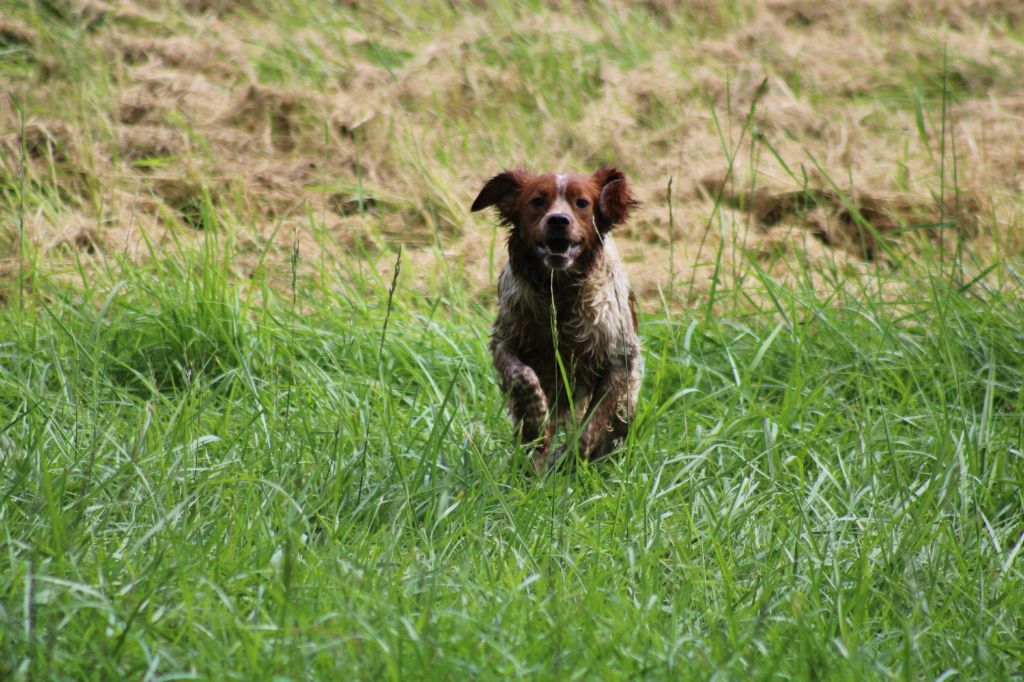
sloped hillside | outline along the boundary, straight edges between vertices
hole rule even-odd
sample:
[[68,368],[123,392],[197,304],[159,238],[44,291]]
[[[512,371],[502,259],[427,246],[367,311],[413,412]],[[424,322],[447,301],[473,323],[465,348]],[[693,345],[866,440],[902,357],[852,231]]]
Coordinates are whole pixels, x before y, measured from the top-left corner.
[[[0,11],[0,71],[7,92],[0,102],[0,200],[5,217],[0,236],[0,293],[8,297],[19,272],[68,274],[118,258],[147,259],[168,243],[192,240],[212,228],[234,240],[238,277],[277,276],[298,243],[300,264],[355,256],[372,264],[402,244],[425,278],[441,256],[474,286],[488,286],[500,257],[501,240],[488,216],[469,216],[468,203],[483,181],[503,166],[522,165],[538,169],[583,169],[614,162],[634,179],[645,207],[625,232],[627,258],[641,294],[686,282],[691,297],[707,290],[713,262],[741,263],[753,255],[766,269],[784,277],[794,260],[830,261],[855,270],[870,261],[896,262],[907,250],[969,243],[975,253],[1021,254],[1024,105],[1020,85],[1023,13],[1015,2],[858,2],[847,6],[788,0],[753,3],[393,3],[361,7],[358,3],[193,1],[13,2]],[[719,276],[743,277],[739,265]]]

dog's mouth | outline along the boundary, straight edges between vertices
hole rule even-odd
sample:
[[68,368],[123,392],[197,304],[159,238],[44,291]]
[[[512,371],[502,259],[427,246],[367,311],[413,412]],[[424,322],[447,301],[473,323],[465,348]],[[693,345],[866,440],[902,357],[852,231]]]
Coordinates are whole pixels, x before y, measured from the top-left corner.
[[574,242],[567,238],[558,237],[549,239],[537,246],[538,255],[543,259],[546,266],[553,270],[563,270],[569,267],[578,256],[581,250],[582,242]]

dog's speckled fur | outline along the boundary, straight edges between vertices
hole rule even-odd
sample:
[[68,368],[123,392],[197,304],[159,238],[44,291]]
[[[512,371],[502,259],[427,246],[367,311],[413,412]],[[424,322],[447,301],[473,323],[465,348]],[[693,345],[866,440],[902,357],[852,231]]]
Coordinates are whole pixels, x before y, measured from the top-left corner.
[[[509,260],[498,279],[499,311],[492,332],[491,348],[494,363],[523,441],[533,444],[533,467],[539,471],[556,462],[561,452],[550,447],[555,427],[574,420],[583,427],[579,434],[579,454],[590,460],[607,454],[625,436],[634,415],[643,370],[635,303],[610,231],[623,222],[636,204],[624,175],[616,169],[602,168],[591,176],[560,174],[535,175],[521,170],[506,171],[489,180],[474,203],[473,211],[496,205],[503,223],[509,227]],[[566,386],[559,360],[569,381]]]

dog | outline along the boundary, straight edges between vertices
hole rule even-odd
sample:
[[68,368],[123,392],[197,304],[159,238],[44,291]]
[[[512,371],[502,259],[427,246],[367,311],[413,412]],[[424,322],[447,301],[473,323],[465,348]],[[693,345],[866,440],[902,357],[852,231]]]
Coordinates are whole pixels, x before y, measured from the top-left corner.
[[[605,167],[589,175],[554,173],[534,174],[522,169],[504,171],[487,182],[472,205],[472,212],[495,206],[501,223],[508,228],[508,260],[498,279],[498,312],[489,341],[493,362],[522,442],[530,445],[532,466],[539,474],[558,463],[566,453],[576,451],[581,459],[594,460],[603,457],[624,440],[633,419],[643,373],[636,304],[611,234],[638,204],[622,171]],[[555,426],[569,427],[577,441],[552,450]]]

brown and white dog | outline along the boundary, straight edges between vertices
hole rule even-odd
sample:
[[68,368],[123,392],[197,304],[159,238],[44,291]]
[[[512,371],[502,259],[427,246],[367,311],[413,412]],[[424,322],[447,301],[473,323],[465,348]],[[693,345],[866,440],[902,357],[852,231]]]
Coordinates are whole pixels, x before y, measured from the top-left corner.
[[590,176],[571,174],[532,174],[523,170],[504,171],[487,182],[471,207],[472,212],[496,205],[502,223],[508,227],[508,261],[498,281],[499,309],[490,344],[493,360],[521,438],[533,448],[532,463],[538,472],[556,463],[571,444],[553,451],[551,444],[555,426],[579,426],[579,456],[593,460],[610,452],[625,436],[634,415],[643,371],[635,301],[610,232],[638,204],[622,171],[604,167]]

